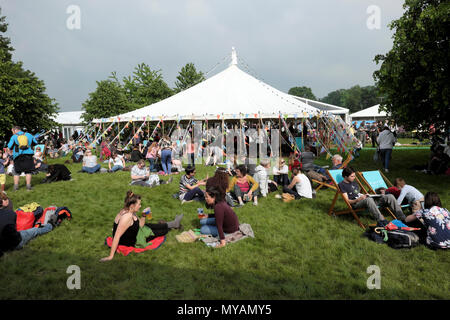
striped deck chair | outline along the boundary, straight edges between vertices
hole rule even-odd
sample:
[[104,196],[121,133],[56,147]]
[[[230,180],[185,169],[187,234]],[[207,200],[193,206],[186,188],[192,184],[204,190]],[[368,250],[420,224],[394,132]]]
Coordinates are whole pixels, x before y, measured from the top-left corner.
[[[351,214],[357,222],[360,227],[364,229],[367,227],[362,223],[357,215],[357,212],[364,211],[366,210],[366,208],[354,209],[348,201],[343,195],[343,194],[339,188],[338,184],[344,180],[342,176],[342,169],[337,170],[327,170],[327,171],[333,182],[336,188],[336,193],[333,200],[332,204],[328,212],[329,215],[334,215],[336,216],[346,214]],[[347,207],[347,209],[339,211],[336,211],[335,208],[336,203],[339,196],[343,199]],[[357,177],[355,180],[358,184],[362,193],[368,193],[366,189]],[[385,208],[392,217],[395,219],[397,218],[395,216],[389,208]]]
[[[373,171],[357,172],[357,176],[359,177],[360,181],[364,183],[367,187],[368,191],[368,193],[372,194],[376,194],[376,190],[379,188],[386,188],[393,187],[393,185],[386,176],[379,171],[380,170],[377,170]],[[408,204],[404,205],[401,205],[402,208],[408,208],[411,206]]]

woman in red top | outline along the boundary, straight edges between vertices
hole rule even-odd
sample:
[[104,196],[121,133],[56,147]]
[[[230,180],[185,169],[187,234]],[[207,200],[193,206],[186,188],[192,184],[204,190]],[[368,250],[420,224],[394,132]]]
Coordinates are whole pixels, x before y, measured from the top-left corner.
[[210,234],[215,237],[219,236],[220,240],[220,244],[215,248],[224,247],[226,244],[224,233],[232,233],[239,230],[239,222],[237,216],[230,206],[225,202],[225,195],[219,187],[215,186],[212,186],[207,188],[205,194],[205,200],[207,205],[214,208],[214,215],[209,215],[208,218],[204,218],[200,220],[202,234]]

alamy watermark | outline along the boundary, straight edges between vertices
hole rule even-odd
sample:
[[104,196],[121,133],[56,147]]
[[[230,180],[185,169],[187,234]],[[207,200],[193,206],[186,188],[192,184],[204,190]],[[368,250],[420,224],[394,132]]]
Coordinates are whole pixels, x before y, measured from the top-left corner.
[[71,15],[67,18],[66,23],[66,27],[70,30],[80,30],[81,28],[81,10],[79,6],[77,5],[69,5],[66,10],[66,13]]
[[73,290],[75,289],[80,290],[81,288],[81,270],[79,266],[75,265],[71,265],[67,268],[66,273],[72,275],[67,278],[66,285],[69,290]]
[[367,7],[366,12],[369,16],[366,21],[366,25],[369,30],[379,30],[381,27],[381,10],[379,6],[375,5],[371,5]]
[[280,133],[278,129],[273,129],[268,133],[262,129],[258,130],[254,128],[250,128],[244,132],[242,129],[227,129],[222,131],[220,127],[204,130],[201,123],[194,123],[192,132],[185,129],[178,129],[173,131],[170,136],[171,141],[176,143],[176,153],[185,164],[190,162],[189,156],[194,152],[195,164],[201,164],[204,159],[214,157],[217,163],[223,163],[225,158],[228,163],[240,162],[247,158],[250,164],[256,164],[258,159],[268,159],[275,162],[279,157],[280,140]]
[[371,290],[376,289],[381,289],[381,273],[380,268],[376,265],[370,265],[367,269],[367,274],[371,274],[367,280],[366,285],[367,283],[367,288]]

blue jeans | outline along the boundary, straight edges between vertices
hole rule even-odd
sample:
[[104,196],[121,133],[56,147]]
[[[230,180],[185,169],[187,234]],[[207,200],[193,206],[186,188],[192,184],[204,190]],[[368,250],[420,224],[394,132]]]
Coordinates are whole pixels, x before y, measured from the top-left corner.
[[188,191],[184,196],[183,200],[188,201],[192,200],[193,198],[197,197],[201,200],[204,200],[204,194],[202,190],[198,187],[197,187],[193,189]]
[[392,149],[380,149],[380,154],[382,159],[383,165],[384,163],[384,168],[387,169],[389,168],[389,164],[392,152]]
[[92,167],[84,167],[83,165],[82,170],[82,171],[90,173],[94,173],[100,170],[101,167],[98,163],[96,166]]
[[39,228],[32,228],[25,230],[23,230],[19,232],[21,236],[22,240],[16,248],[16,249],[20,249],[24,247],[26,243],[38,236],[49,232],[52,231],[53,228],[51,224],[45,224],[43,227]]
[[201,231],[199,231],[203,234],[210,234],[214,237],[217,237],[218,235],[218,230],[216,224],[216,219],[214,218],[206,218],[204,219],[200,219]]
[[157,171],[155,167],[156,160],[153,158],[148,158],[148,159],[150,163],[150,172],[155,172]]
[[163,171],[167,174],[171,174],[171,170],[172,152],[171,150],[164,149],[166,150],[162,150],[161,155],[161,160]]
[[115,172],[123,169],[123,167],[118,165],[114,165],[111,169],[112,172]]

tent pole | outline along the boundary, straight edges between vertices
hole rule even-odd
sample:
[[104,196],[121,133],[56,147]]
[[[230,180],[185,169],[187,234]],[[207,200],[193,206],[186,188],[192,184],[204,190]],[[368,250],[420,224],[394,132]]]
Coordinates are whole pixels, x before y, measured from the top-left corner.
[[279,114],[279,157],[283,158],[282,157],[281,142],[281,137],[282,133],[281,128],[281,114]]

